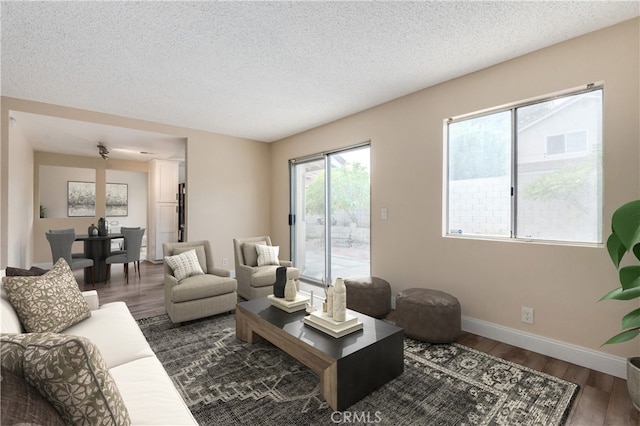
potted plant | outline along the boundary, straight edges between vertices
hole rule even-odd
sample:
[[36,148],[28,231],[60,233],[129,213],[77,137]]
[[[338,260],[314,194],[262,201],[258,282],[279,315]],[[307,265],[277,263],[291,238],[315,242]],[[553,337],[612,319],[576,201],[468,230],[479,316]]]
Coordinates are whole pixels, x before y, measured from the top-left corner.
[[[614,265],[619,271],[620,286],[603,296],[600,300],[629,300],[640,298],[640,199],[623,205],[616,210],[612,217],[612,232],[607,241],[607,250]],[[622,332],[610,338],[603,344],[621,343],[637,337],[640,333],[640,308],[636,308],[622,317]],[[630,396],[636,409],[640,412],[640,355],[627,359],[627,384]],[[629,251],[635,256],[634,262],[621,267],[621,261]]]

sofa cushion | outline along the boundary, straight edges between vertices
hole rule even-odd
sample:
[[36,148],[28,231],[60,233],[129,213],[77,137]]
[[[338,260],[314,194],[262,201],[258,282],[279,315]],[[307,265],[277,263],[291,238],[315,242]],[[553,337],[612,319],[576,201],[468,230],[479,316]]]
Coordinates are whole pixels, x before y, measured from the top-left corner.
[[200,245],[201,246],[183,247],[176,247],[172,250],[174,255],[181,254],[191,250],[195,250],[198,261],[202,270],[206,275],[207,271],[208,273],[207,266],[206,254],[204,246]]
[[164,259],[172,270],[175,277],[179,282],[188,277],[195,275],[200,275],[204,274],[197,257],[195,249],[189,249],[189,250],[177,255],[171,256],[165,256]]
[[131,424],[127,409],[116,385],[100,353],[93,343],[86,338],[75,336],[69,336],[53,333],[29,333],[26,338],[21,335],[3,335],[1,339],[0,351],[3,359],[12,352],[22,353],[22,370],[26,382],[35,387],[55,408],[67,424],[111,425],[115,426]]
[[278,259],[279,251],[279,246],[256,245],[256,250],[258,255],[257,262],[257,266],[276,265],[281,265]]
[[266,239],[265,241],[250,242],[246,242],[242,244],[242,249],[244,260],[245,265],[253,267],[258,266],[257,260],[258,256],[256,248],[256,245],[267,245]]
[[8,368],[0,367],[0,423],[4,425],[33,425],[64,426],[65,424],[56,409],[33,387],[28,384],[23,377],[20,377],[13,373]]
[[[187,425],[198,425],[160,362],[156,357],[149,357],[140,359],[121,365],[110,370],[112,376],[120,389],[122,397],[127,407],[133,425],[170,425],[174,426]],[[228,420],[227,424],[233,424],[234,420]],[[204,394],[202,398],[206,399],[208,395]],[[208,424],[214,424],[213,420]]]
[[222,295],[235,291],[237,287],[237,283],[234,279],[226,277],[221,277],[214,275],[207,274],[188,277],[181,281],[179,285],[173,287],[171,293],[171,302],[180,302],[189,301]]
[[32,277],[28,276],[4,277],[3,283],[9,299],[15,309],[22,324],[27,332],[59,332],[91,315],[91,311],[80,290],[71,269],[64,259],[60,258],[50,271],[41,276]]
[[63,334],[86,337],[93,342],[100,352],[109,369],[114,367],[140,358],[156,356],[155,355],[124,302],[113,302],[104,304],[97,310],[92,311],[91,317],[66,329]]

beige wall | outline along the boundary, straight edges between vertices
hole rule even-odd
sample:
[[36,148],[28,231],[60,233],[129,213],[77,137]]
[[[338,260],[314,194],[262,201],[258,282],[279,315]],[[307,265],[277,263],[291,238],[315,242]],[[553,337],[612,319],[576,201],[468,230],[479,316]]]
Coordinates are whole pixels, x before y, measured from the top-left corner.
[[271,180],[269,167],[270,149],[269,144],[231,138],[222,138],[213,140],[205,134],[194,134],[189,139],[186,165],[187,169],[187,188],[188,232],[189,240],[207,239],[211,241],[215,261],[217,265],[222,265],[222,260],[227,259],[228,263],[224,268],[233,269],[234,260],[232,239],[237,238],[269,234],[270,216],[270,184]]
[[[638,301],[596,303],[601,296],[617,285],[617,275],[604,248],[447,238],[443,236],[443,120],[450,117],[523,100],[600,81],[604,82],[604,199],[605,229],[610,229],[610,215],[619,204],[639,197],[640,139],[640,66],[640,19],[631,21],[560,44],[427,89],[355,115],[272,144],[271,160],[272,236],[288,251],[288,179],[287,160],[371,139],[372,274],[390,280],[393,292],[412,287],[426,287],[447,290],[459,298],[465,316],[620,356],[638,354],[638,341],[600,348],[602,342],[619,331],[621,316],[639,305]],[[535,325],[527,325],[519,322],[522,305],[535,308]],[[388,208],[388,220],[380,220],[381,207]]]
[[[8,159],[22,151],[25,142],[7,129],[9,111],[15,110],[173,135],[187,138],[187,238],[191,240],[206,239],[212,241],[216,264],[220,266],[223,258],[233,265],[232,237],[268,233],[270,221],[269,177],[269,145],[259,142],[117,116],[12,98],[1,97],[1,109],[0,192],[0,270],[7,266],[9,259],[21,262],[10,266],[28,267],[32,262],[31,255],[21,242],[24,235],[33,235],[35,262],[49,260],[50,252],[43,233],[47,229],[65,227],[69,225],[79,230],[86,229],[94,220],[87,218],[70,219],[66,218],[40,220],[36,212],[38,195],[33,189],[33,183],[26,189],[21,181],[28,174],[31,181],[38,178],[33,159],[9,163]],[[38,154],[38,162],[55,165],[78,165],[96,168],[97,189],[105,182],[105,163],[102,159]],[[29,191],[26,204],[19,204],[9,200],[9,195],[16,187]],[[108,160],[111,168],[122,170],[132,170],[138,167],[124,162]],[[14,223],[14,218],[35,215],[35,219]],[[97,206],[104,206],[104,194],[97,192]],[[104,212],[97,210],[96,217],[104,216]]]

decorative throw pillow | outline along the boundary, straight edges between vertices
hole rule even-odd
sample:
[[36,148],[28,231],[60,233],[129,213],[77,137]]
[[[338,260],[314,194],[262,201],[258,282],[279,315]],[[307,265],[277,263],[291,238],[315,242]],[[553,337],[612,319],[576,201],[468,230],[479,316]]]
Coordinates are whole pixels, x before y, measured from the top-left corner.
[[3,283],[10,302],[14,307],[22,324],[27,332],[59,332],[77,323],[91,315],[90,309],[79,288],[71,269],[64,259],[60,258],[50,271],[41,276],[31,277],[4,277]]
[[185,278],[195,275],[203,275],[204,273],[199,263],[195,249],[192,249],[180,254],[172,256],[165,256],[164,259],[171,268],[176,279],[180,281]]
[[257,255],[258,253],[257,264],[258,266],[273,265],[281,265],[278,258],[279,252],[279,246],[256,245]]
[[206,256],[204,246],[197,246],[193,247],[178,247],[173,250],[174,255],[181,254],[187,251],[193,250],[195,249],[196,254],[203,273],[207,274],[207,269]]
[[0,399],[0,420],[1,424],[12,425],[33,425],[64,426],[65,424],[57,411],[35,388],[31,386],[21,377],[14,374],[7,368],[1,366]]
[[5,271],[5,276],[38,276],[42,275],[48,271],[40,268],[33,266],[29,269],[24,269],[11,267],[7,267]]
[[[0,359],[2,367],[9,369],[14,374],[20,377],[24,377],[23,366],[24,352],[26,347],[26,343],[32,334],[13,334],[3,333],[0,337]],[[10,342],[12,344],[5,344],[6,341]]]
[[266,241],[259,241],[257,242],[249,242],[243,243],[242,247],[244,259],[244,264],[251,267],[258,266],[257,260],[257,256],[256,245],[267,245]]
[[31,333],[25,339],[24,335],[3,335],[1,339],[2,353],[6,352],[5,347],[18,346],[23,350],[23,370],[25,381],[39,391],[56,409],[66,424],[84,424],[117,426],[131,424],[130,417],[117,387],[99,351],[91,341],[83,337],[62,335],[53,333]]

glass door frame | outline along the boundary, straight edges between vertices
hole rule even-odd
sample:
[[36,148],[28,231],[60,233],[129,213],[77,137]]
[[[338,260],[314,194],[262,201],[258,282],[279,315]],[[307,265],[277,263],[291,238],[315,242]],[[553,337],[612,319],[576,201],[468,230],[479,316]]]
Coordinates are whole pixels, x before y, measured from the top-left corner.
[[[324,277],[329,281],[332,279],[331,274],[331,228],[330,224],[331,204],[331,157],[336,154],[356,150],[362,148],[371,148],[371,141],[368,140],[361,143],[338,149],[289,160],[290,203],[289,212],[290,243],[291,251],[291,255],[294,266],[298,266],[297,261],[298,256],[296,219],[296,209],[298,185],[298,181],[296,171],[297,166],[307,163],[322,160],[324,167],[324,215],[325,219],[324,258]],[[307,281],[318,284],[323,284],[320,280],[307,276],[303,276],[301,270],[301,278]]]

